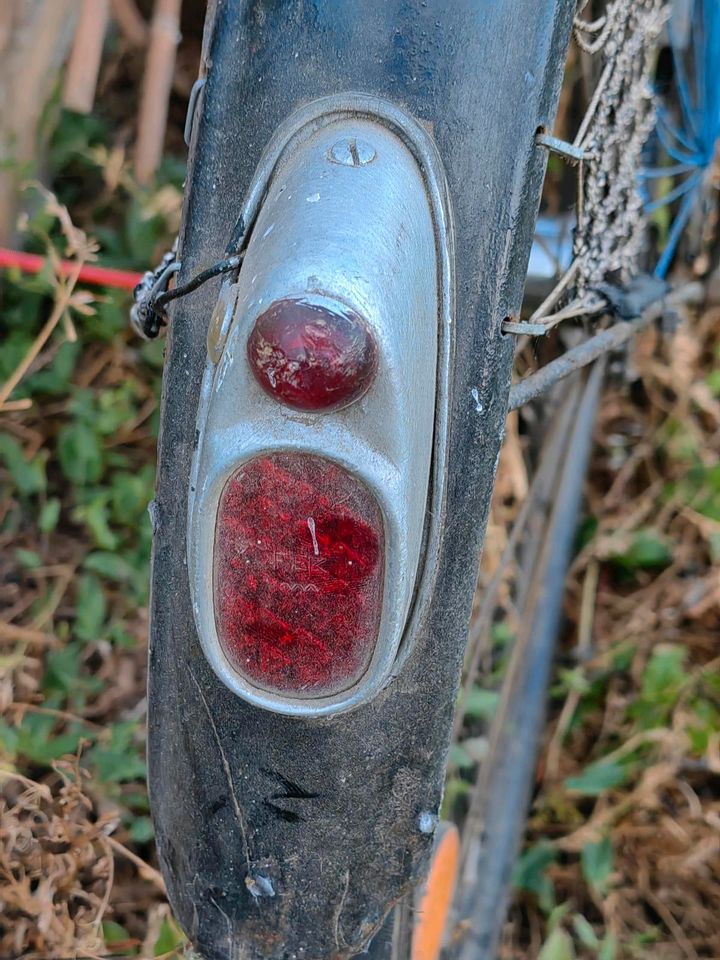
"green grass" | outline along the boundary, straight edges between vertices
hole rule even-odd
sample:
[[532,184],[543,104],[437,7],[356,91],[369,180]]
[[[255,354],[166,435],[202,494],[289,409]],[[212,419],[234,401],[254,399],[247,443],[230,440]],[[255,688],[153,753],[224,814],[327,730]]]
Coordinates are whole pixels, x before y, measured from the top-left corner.
[[[688,846],[675,854],[690,857],[713,832],[690,819],[678,783],[693,789],[710,824],[717,806],[715,781],[720,723],[720,667],[715,657],[719,606],[708,599],[720,554],[720,483],[718,425],[690,392],[693,383],[704,383],[711,398],[720,395],[720,345],[712,327],[706,324],[690,385],[683,392],[655,383],[650,367],[641,374],[651,390],[634,403],[622,383],[611,387],[599,435],[622,433],[648,442],[619,502],[608,504],[604,497],[623,464],[612,466],[602,445],[597,449],[589,486],[589,506],[578,535],[577,597],[590,560],[600,567],[591,656],[577,663],[564,656],[555,672],[546,742],[555,735],[562,708],[571,701],[558,771],[548,778],[539,770],[524,850],[514,870],[513,940],[508,957],[526,957],[533,928],[541,960],[651,958],[674,955],[674,934],[658,911],[638,901],[640,869],[657,897],[674,879],[663,871],[661,854],[673,840],[663,825],[668,817],[689,835]],[[147,507],[152,498],[163,343],[140,344],[127,331],[127,295],[93,289],[69,310],[77,341],[61,322],[11,399],[32,401],[31,409],[0,418],[0,533],[13,627],[0,648],[0,671],[12,701],[0,725],[0,770],[58,789],[58,762],[69,754],[80,757],[91,818],[113,812],[118,822],[112,836],[147,863],[155,862],[146,790],[144,692],[151,527]],[[144,270],[165,250],[177,226],[182,169],[169,161],[152,190],[139,189],[124,166],[117,175],[102,123],[66,113],[56,129],[48,161],[55,189],[77,222],[100,240],[102,263]],[[462,704],[466,722],[453,752],[443,811],[462,820],[514,636],[508,618],[494,625],[491,671]],[[125,892],[102,921],[103,949],[138,955],[143,938],[152,935],[155,956],[175,951],[182,939],[156,887],[138,877],[134,864],[118,858],[116,881]],[[50,263],[37,278],[6,272],[2,284],[0,383],[13,373],[49,315],[56,292]],[[25,239],[29,250],[66,252],[59,218],[39,192],[31,189]],[[687,935],[697,940],[704,922],[711,942],[718,884],[708,890],[684,881],[681,904],[699,917]],[[573,648],[578,609],[568,609],[567,646]]]
[[[11,622],[38,636],[31,638],[18,631],[3,642],[0,665],[15,699],[0,725],[0,766],[6,776],[16,773],[42,783],[58,785],[57,763],[68,754],[80,755],[92,815],[112,809],[119,822],[112,835],[146,861],[154,858],[146,785],[144,699],[147,613],[151,535],[148,505],[152,497],[163,344],[135,342],[127,329],[128,294],[92,288],[75,297],[67,316],[78,337],[74,343],[68,335],[69,325],[61,321],[10,399],[31,401],[29,410],[0,417],[0,526],[10,578],[29,605]],[[101,238],[100,263],[145,270],[172,240],[181,200],[181,170],[168,163],[153,190],[140,190],[125,171],[114,188],[108,187],[107,133],[96,120],[65,113],[55,133],[48,159],[59,201],[69,202],[75,221]],[[8,378],[32,346],[54,303],[57,287],[49,258],[47,269],[34,278],[7,271],[2,282],[0,384]],[[30,212],[23,235],[27,249],[66,256],[66,239],[53,204],[31,186],[25,198]],[[104,922],[104,949],[122,942],[124,953],[136,953],[145,934],[147,915],[158,898],[139,883],[136,904]],[[177,946],[180,935],[172,920],[162,920],[153,952],[159,956]],[[120,877],[135,870],[121,859],[116,868]]]

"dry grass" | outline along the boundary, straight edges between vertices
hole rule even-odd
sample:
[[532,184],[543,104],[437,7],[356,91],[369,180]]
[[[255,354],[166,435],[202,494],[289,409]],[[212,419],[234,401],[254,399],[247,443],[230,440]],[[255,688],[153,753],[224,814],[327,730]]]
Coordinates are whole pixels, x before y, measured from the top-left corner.
[[[720,411],[707,377],[717,366],[720,312],[711,310],[667,341],[650,332],[637,346],[633,360],[639,378],[632,386],[616,381],[606,390],[596,431],[596,447],[587,490],[587,512],[598,520],[596,532],[575,560],[568,592],[566,638],[528,832],[529,845],[548,838],[558,851],[546,872],[564,913],[547,916],[532,895],[519,893],[506,934],[505,957],[536,957],[553,924],[572,933],[572,918],[583,916],[599,938],[613,935],[619,957],[720,957],[720,737],[700,728],[699,710],[711,728],[720,705],[717,639],[720,626],[720,580],[715,564],[719,523],[708,516],[702,486],[687,488],[688,472],[701,464],[711,471],[720,453]],[[135,950],[149,956],[166,908],[149,844],[133,840],[121,815],[128,791],[144,791],[141,780],[128,780],[109,796],[107,783],[81,772],[89,753],[43,766],[19,753],[4,767],[0,837],[1,900],[0,956],[44,957]],[[130,649],[99,640],[84,645],[78,683],[90,676],[98,682],[75,710],[47,706],[43,686],[51,654],[62,649],[66,625],[76,614],[76,580],[91,546],[86,530],[69,521],[47,536],[26,515],[24,523],[3,537],[2,703],[9,728],[17,729],[28,716],[48,717],[52,739],[74,732],[97,750],[114,723],[134,718],[141,737],[144,711],[146,609],[135,608],[122,583],[105,585],[109,606],[137,641]],[[87,344],[75,382],[103,393],[137,377],[138,357],[122,336],[111,344]],[[30,455],[53,448],[51,439],[66,412],[62,400],[54,407],[7,413],[4,425]],[[616,559],[627,553],[638,530],[650,528],[671,553],[663,568],[637,568],[629,578],[619,574]],[[144,412],[106,443],[143,463],[150,458],[153,444],[147,418],[155,400],[141,391],[136,406]],[[602,757],[606,762],[629,760],[626,781],[590,797],[569,790],[566,781]],[[511,500],[522,495],[525,479],[506,457],[485,563],[491,565],[499,550]],[[667,700],[649,699],[643,689],[652,656],[680,647],[686,651],[680,678],[669,677]],[[603,890],[593,889],[583,868],[582,849],[609,834],[613,848],[612,870]],[[30,570],[17,562],[17,549],[35,552],[42,563]],[[575,679],[569,687],[561,679],[569,670]]]
[[[528,847],[550,840],[555,854],[544,872],[553,889],[555,910],[540,909],[536,896],[518,893],[505,935],[504,958],[537,957],[551,930],[561,931],[545,949],[579,950],[582,956],[651,957],[661,960],[720,957],[720,662],[720,573],[718,569],[720,538],[720,408],[716,378],[720,356],[720,310],[713,308],[692,319],[669,338],[650,330],[636,345],[631,358],[632,382],[615,378],[605,392],[595,430],[595,450],[586,489],[586,514],[596,520],[596,530],[575,559],[568,586],[565,643],[559,655],[554,693],[527,836]],[[572,781],[597,762],[621,764],[622,778],[596,793],[572,790]],[[609,837],[613,859],[600,888],[593,888],[582,850]],[[627,563],[644,544],[649,545],[648,565]],[[583,918],[589,923],[599,943],[582,942]],[[507,476],[502,507],[507,509]]]
[[[713,473],[720,459],[720,310],[709,309],[668,339],[648,331],[632,352],[633,379],[613,377],[603,397],[587,494],[587,515],[596,522],[571,571],[566,606],[567,621],[526,840],[529,850],[547,840],[554,853],[541,873],[553,895],[546,904],[534,891],[518,891],[502,949],[507,960],[566,960],[571,956],[665,960],[720,957],[720,573],[720,479]],[[34,959],[114,954],[173,955],[182,939],[170,917],[152,847],[143,769],[147,609],[141,581],[147,577],[145,506],[152,492],[158,383],[157,362],[120,330],[99,336],[115,304],[51,282],[38,306],[34,293],[14,280],[26,310],[28,364],[19,381],[37,386],[1,395],[0,430],[22,451],[22,464],[0,460],[0,747],[0,957]],[[177,215],[178,194],[170,187],[139,199],[129,184],[124,142],[132,125],[125,88],[138,69],[121,49],[106,62],[99,90],[123,135],[111,147],[94,145],[85,159],[101,186],[89,196],[81,170],[75,212],[86,227],[100,214],[119,232],[117,208],[140,205],[139,226],[122,254],[148,229],[144,215]],[[491,571],[505,547],[507,528],[528,488],[516,414],[510,420],[483,563]],[[60,452],[67,427],[85,424],[79,403],[91,411],[101,463],[96,479],[71,481]],[[622,768],[619,781],[591,796],[567,785],[599,760]],[[37,378],[55,370],[75,337],[81,349],[63,388],[48,392]],[[589,870],[587,853],[608,839],[612,855],[605,871]],[[139,506],[118,497],[127,478],[137,479]],[[170,135],[179,143],[184,111],[175,103]],[[187,58],[180,79],[195,77],[197,51]],[[79,234],[75,254],[94,254]],[[109,566],[108,553],[119,555],[125,565]],[[0,308],[9,317],[7,290]],[[28,489],[18,490],[18,470]]]

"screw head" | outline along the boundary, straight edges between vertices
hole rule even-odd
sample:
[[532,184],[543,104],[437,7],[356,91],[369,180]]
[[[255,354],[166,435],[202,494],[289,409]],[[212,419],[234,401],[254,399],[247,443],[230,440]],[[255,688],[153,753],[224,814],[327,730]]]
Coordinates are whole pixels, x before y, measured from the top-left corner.
[[329,150],[328,157],[332,162],[348,166],[362,166],[370,163],[376,158],[376,151],[372,145],[364,140],[352,137],[345,137],[340,140]]

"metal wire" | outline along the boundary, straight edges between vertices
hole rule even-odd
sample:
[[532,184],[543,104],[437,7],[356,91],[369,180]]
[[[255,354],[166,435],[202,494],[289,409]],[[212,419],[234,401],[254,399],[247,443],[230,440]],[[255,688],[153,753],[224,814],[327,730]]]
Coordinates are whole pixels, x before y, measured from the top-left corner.
[[172,301],[191,293],[210,280],[220,275],[237,270],[241,266],[243,257],[239,253],[219,261],[197,274],[185,283],[177,286],[153,297],[150,302],[151,308],[164,313],[164,308]]
[[[578,173],[578,219],[575,233],[573,263],[526,324],[514,321],[505,325],[506,332],[533,335],[545,333],[563,321],[602,314],[604,301],[593,294],[595,288],[611,279],[622,286],[638,272],[642,257],[647,262],[647,230],[649,218],[660,209],[669,208],[675,211],[657,263],[650,268],[660,280],[666,276],[707,181],[707,171],[713,161],[720,130],[720,4],[715,0],[674,0],[672,7],[663,0],[610,0],[604,16],[588,23],[578,16],[587,3],[581,3],[575,22],[575,40],[584,52],[605,58],[600,78],[573,145],[574,157],[583,156]],[[512,389],[509,410],[515,409],[579,367],[624,343],[633,333],[627,324],[614,335],[604,330]],[[662,96],[654,79],[656,49],[666,23],[673,66],[673,86]],[[552,149],[551,137],[544,144]]]
[[689,284],[651,304],[634,321],[618,323],[596,334],[577,346],[568,350],[557,359],[549,363],[536,372],[513,386],[510,391],[508,410],[512,411],[532,401],[548,391],[553,385],[608,353],[617,350],[644,329],[663,317],[666,312],[682,305],[701,302],[704,292],[703,285],[698,282]]

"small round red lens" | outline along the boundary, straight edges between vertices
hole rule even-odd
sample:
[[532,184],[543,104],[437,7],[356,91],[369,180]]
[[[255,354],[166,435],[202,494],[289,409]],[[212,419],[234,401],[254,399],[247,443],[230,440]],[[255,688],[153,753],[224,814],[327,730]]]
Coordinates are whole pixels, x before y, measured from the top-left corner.
[[338,303],[331,308],[300,298],[286,298],[275,302],[257,318],[247,344],[248,360],[256,379],[266,392],[283,403],[300,410],[323,411],[344,406],[359,398],[370,386],[377,370],[378,354],[376,342],[366,323],[354,312]]

